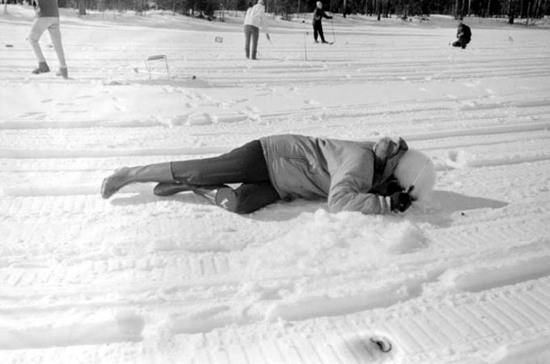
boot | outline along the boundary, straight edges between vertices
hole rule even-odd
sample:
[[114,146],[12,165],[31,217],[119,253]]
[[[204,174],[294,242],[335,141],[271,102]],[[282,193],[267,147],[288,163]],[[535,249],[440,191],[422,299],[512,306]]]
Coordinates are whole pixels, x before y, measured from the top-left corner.
[[104,179],[101,189],[101,194],[103,199],[108,199],[120,189],[128,184],[135,183],[157,182],[162,183],[172,183],[177,182],[173,177],[170,163],[159,163],[150,165],[134,167],[124,167],[117,170],[111,175]]
[[63,79],[68,79],[68,69],[65,67],[63,67],[59,69],[59,70],[56,74],[56,76],[59,76],[65,78]]
[[216,198],[217,190],[226,186],[222,185],[202,186],[190,186],[183,182],[177,181],[178,182],[161,183],[157,184],[154,189],[154,194],[157,196],[164,197],[173,195],[181,192],[185,192],[190,191],[194,193],[207,199],[211,204],[216,204]]
[[182,182],[174,182],[172,183],[160,183],[156,185],[153,191],[156,196],[162,196],[160,197],[170,196],[181,192],[192,191],[192,188],[186,184]]
[[46,62],[39,62],[39,64],[38,68],[34,69],[32,72],[33,74],[37,74],[46,73],[50,71],[50,70]]

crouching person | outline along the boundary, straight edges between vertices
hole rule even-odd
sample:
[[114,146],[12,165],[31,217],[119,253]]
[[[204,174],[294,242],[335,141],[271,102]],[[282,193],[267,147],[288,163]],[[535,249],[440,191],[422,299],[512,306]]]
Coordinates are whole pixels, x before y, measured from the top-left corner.
[[[124,167],[117,170],[103,181],[101,192],[103,198],[108,199],[120,189],[128,184],[142,182],[157,182],[153,192],[158,196],[166,196],[188,191],[201,195],[222,208],[241,214],[250,213],[279,200],[289,201],[298,198],[311,200],[320,199],[327,201],[331,212],[348,211],[359,211],[366,214],[381,214],[393,212],[405,212],[414,200],[426,200],[434,187],[436,175],[433,163],[424,153],[409,148],[403,139],[393,140],[385,137],[377,142],[369,141],[364,142],[317,138],[299,135],[275,135],[254,140],[225,154],[211,158],[171,162],[134,167]],[[241,184],[236,189],[227,184]]]
[[472,34],[471,31],[470,27],[463,23],[463,21],[461,20],[457,29],[457,41],[456,41],[451,45],[454,47],[460,47],[464,50],[468,44],[470,43]]

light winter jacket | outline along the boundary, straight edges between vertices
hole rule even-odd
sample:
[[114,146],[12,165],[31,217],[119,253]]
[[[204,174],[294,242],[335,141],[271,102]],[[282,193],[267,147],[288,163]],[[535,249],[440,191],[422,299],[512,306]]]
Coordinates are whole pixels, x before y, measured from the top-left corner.
[[324,139],[298,135],[276,135],[260,138],[270,176],[270,180],[282,199],[288,201],[296,198],[313,199],[323,198],[328,199],[328,205],[331,212],[346,211],[360,211],[366,214],[378,214],[391,212],[389,197],[385,197],[375,192],[379,187],[388,182],[401,157],[408,147],[402,139],[397,147],[395,143],[388,143],[386,138],[384,143],[347,141],[334,139]]
[[266,34],[270,32],[269,31],[265,11],[264,5],[258,3],[252,7],[248,9],[245,16],[244,25],[252,25],[258,28],[261,27]]

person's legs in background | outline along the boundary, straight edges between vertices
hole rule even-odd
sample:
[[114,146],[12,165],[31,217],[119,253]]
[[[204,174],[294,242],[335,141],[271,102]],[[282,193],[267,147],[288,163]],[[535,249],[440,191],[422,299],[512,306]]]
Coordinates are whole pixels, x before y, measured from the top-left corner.
[[44,32],[48,27],[50,23],[49,18],[36,18],[32,26],[30,34],[28,38],[30,44],[32,48],[39,63],[39,67],[32,71],[35,74],[45,73],[50,71],[43,53],[40,46],[39,41],[41,37]]
[[318,27],[316,23],[314,26],[313,24],[313,30],[314,40],[317,44],[318,42]]
[[55,19],[48,28],[54,49],[55,49],[58,58],[59,64],[59,71],[57,75],[68,79],[68,73],[62,41],[60,29],[60,23],[58,18],[53,18]]
[[250,58],[250,46],[252,35],[251,25],[246,25],[244,26],[245,40],[245,50],[246,58]]
[[257,59],[257,51],[259,36],[259,28],[254,26],[251,26],[252,36],[252,53],[251,57],[253,60]]

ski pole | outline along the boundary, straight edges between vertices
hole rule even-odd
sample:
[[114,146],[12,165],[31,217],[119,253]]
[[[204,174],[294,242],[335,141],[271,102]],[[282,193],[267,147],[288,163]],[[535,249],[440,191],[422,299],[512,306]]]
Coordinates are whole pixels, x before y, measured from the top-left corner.
[[330,20],[331,20],[331,24],[333,36],[333,43],[335,43],[335,35],[333,23],[332,17]]
[[307,48],[306,44],[307,40],[307,30],[305,24],[305,19],[303,19],[302,22],[304,26],[304,49],[305,59],[307,62]]

